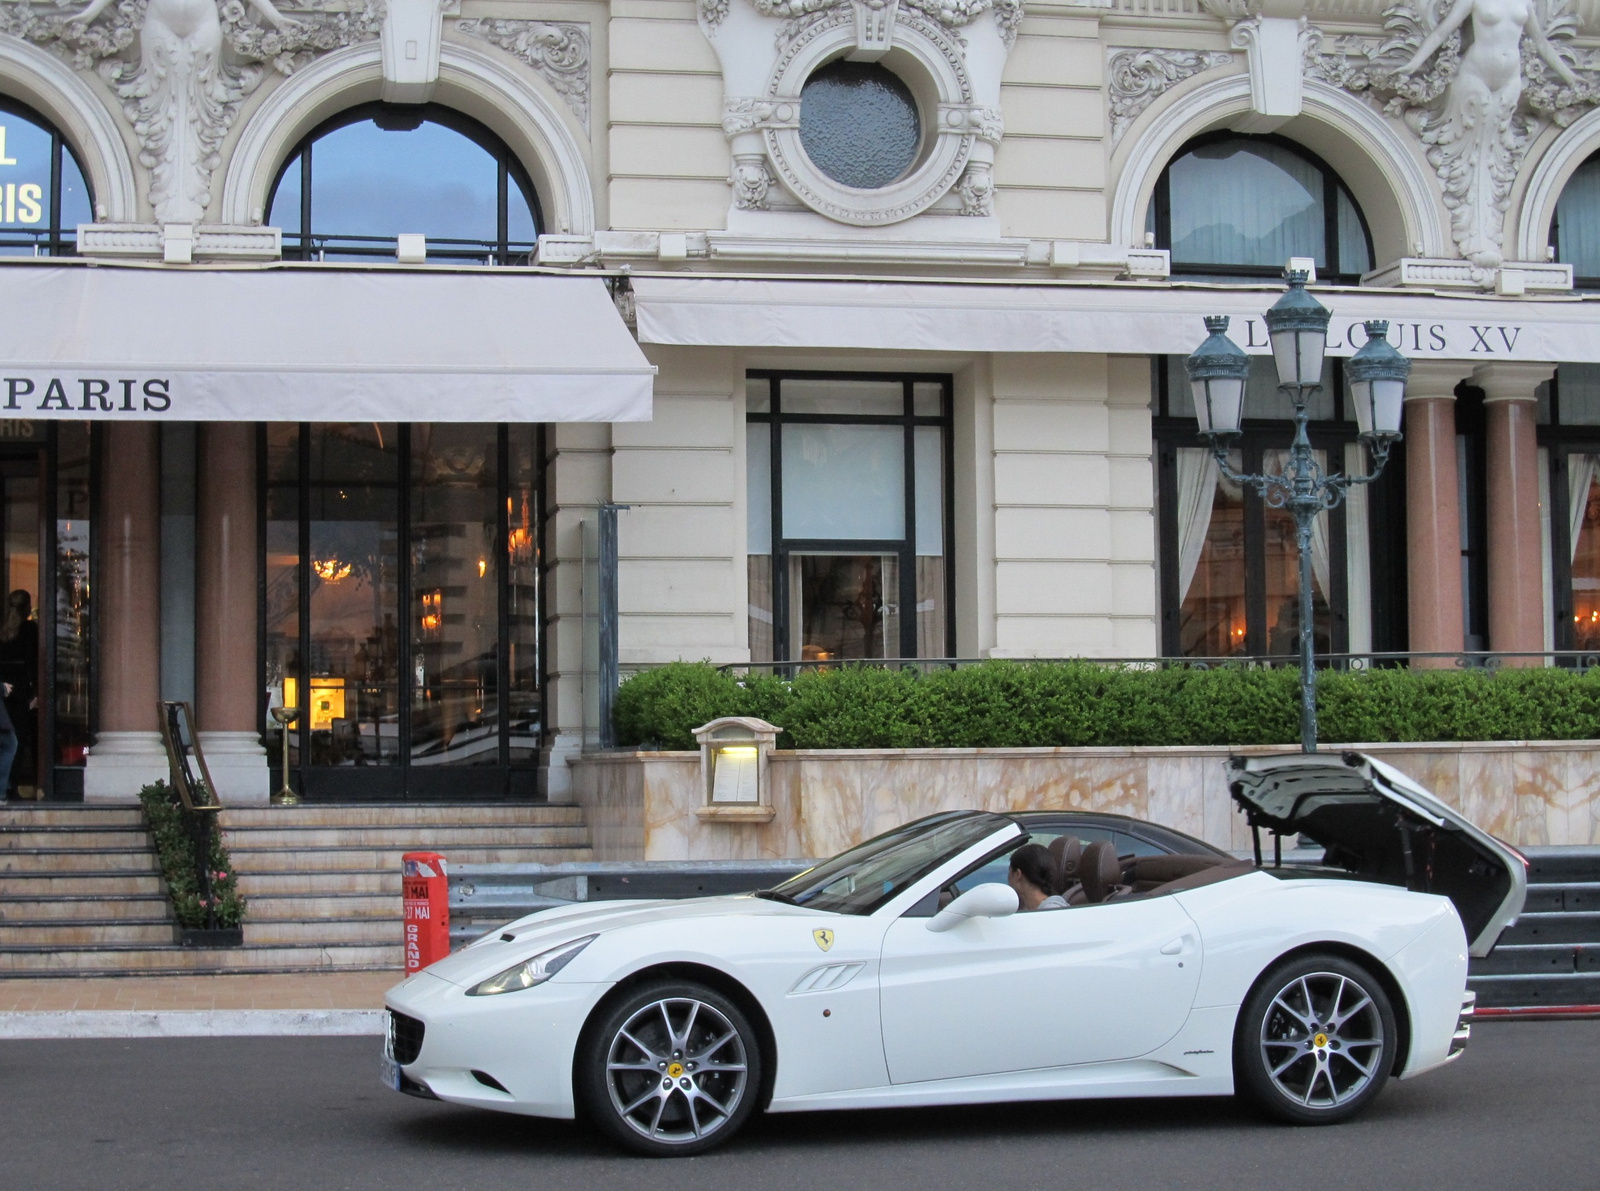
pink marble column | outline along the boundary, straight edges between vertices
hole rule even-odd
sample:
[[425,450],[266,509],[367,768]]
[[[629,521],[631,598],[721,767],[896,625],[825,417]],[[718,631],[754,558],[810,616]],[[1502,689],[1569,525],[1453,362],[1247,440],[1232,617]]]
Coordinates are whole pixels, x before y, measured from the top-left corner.
[[159,730],[160,650],[160,533],[159,500],[160,470],[158,428],[154,422],[109,423],[104,429],[100,492],[102,526],[99,538],[101,556],[95,593],[99,659],[97,675],[98,722],[96,740],[89,752],[85,775],[85,799],[132,800],[142,785],[168,776]]
[[[1464,646],[1464,622],[1460,553],[1460,520],[1454,390],[1464,370],[1460,364],[1419,360],[1413,364],[1405,407],[1405,450],[1407,509],[1409,648],[1416,652],[1459,652]],[[1418,660],[1417,666],[1452,665],[1442,660]]]
[[258,561],[255,427],[254,423],[204,423],[200,428],[198,451],[196,549],[196,719],[211,775],[224,801],[266,801],[270,789],[267,759],[257,724]]
[[[1544,648],[1544,592],[1536,430],[1536,388],[1553,374],[1549,364],[1505,362],[1478,366],[1471,380],[1485,392],[1488,556],[1489,646],[1494,651],[1537,652]],[[1513,664],[1538,665],[1540,659],[1526,659]]]

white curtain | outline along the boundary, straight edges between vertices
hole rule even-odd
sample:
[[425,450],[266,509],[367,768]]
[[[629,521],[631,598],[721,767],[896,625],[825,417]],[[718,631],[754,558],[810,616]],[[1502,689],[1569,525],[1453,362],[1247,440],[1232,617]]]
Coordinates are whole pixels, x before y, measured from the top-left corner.
[[1179,448],[1176,453],[1178,513],[1179,601],[1181,605],[1191,587],[1207,537],[1219,476],[1219,466],[1208,449]]
[[[1365,653],[1372,649],[1370,544],[1368,487],[1359,485],[1349,488],[1346,498],[1346,553],[1348,648],[1351,653]],[[1346,473],[1353,476],[1367,474],[1366,449],[1358,443],[1346,444],[1344,455]]]
[[1595,479],[1600,458],[1593,455],[1570,454],[1568,460],[1570,537],[1569,544],[1571,555],[1569,562],[1575,559],[1585,518],[1590,489]]
[[[1329,539],[1329,514],[1324,512],[1319,514],[1313,522],[1312,535],[1312,565],[1314,586],[1331,606],[1331,565]],[[1289,451],[1280,449],[1263,451],[1263,470],[1269,474],[1280,474],[1288,463]],[[1317,450],[1314,454],[1319,467],[1326,469],[1326,452]]]

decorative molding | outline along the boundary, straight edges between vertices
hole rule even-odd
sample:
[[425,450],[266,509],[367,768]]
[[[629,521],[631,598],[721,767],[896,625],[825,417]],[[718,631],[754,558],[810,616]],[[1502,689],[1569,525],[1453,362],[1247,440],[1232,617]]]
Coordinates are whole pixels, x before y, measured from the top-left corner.
[[956,185],[956,191],[960,197],[962,215],[975,217],[990,216],[994,214],[994,183],[991,163],[974,162],[969,164]]
[[1399,288],[1494,290],[1504,293],[1547,292],[1570,292],[1573,287],[1573,271],[1570,265],[1542,262],[1507,262],[1495,269],[1487,269],[1462,259],[1408,258],[1401,259],[1363,276],[1362,283],[1369,286]]
[[511,54],[532,68],[559,93],[588,131],[590,127],[590,37],[588,24],[517,19],[466,18],[456,21],[454,27],[459,33],[486,41]]
[[1166,90],[1191,76],[1232,63],[1233,55],[1226,52],[1156,48],[1146,49],[1110,47],[1107,51],[1107,94],[1110,116],[1111,140],[1113,147],[1119,142],[1131,124]]
[[1461,256],[1481,270],[1492,271],[1503,262],[1505,221],[1516,176],[1531,143],[1549,126],[1565,127],[1600,102],[1600,57],[1572,45],[1578,24],[1571,0],[1471,0],[1443,9],[1403,0],[1384,9],[1385,38],[1342,37],[1328,53],[1315,53],[1307,60],[1307,75],[1366,97],[1388,115],[1403,120],[1423,143],[1451,214],[1451,235]]
[[[281,232],[278,228],[254,226],[210,225],[201,224],[193,228],[192,256],[197,259],[276,259],[281,256]],[[162,257],[167,237],[161,224],[97,223],[78,226],[78,254],[88,257]]]
[[767,210],[769,206],[769,193],[776,180],[767,168],[766,158],[760,154],[738,154],[734,159],[730,181],[733,187],[735,207],[742,210]]
[[149,201],[159,224],[197,224],[209,207],[212,175],[220,163],[220,147],[235,122],[243,99],[259,87],[271,70],[288,76],[327,51],[378,36],[384,14],[380,2],[368,0],[352,12],[308,8],[287,15],[267,0],[250,0],[253,12],[238,0],[195,4],[183,0],[95,0],[80,13],[39,15],[27,4],[0,5],[0,30],[49,47],[79,71],[94,70],[117,95],[141,148],[139,162],[150,170]]

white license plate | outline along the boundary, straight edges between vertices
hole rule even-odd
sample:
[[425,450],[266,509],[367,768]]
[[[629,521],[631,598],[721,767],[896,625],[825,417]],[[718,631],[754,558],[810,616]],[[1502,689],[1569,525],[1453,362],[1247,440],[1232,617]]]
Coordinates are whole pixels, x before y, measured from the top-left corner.
[[401,1070],[399,1064],[384,1054],[380,1059],[380,1077],[384,1085],[395,1091],[401,1091]]

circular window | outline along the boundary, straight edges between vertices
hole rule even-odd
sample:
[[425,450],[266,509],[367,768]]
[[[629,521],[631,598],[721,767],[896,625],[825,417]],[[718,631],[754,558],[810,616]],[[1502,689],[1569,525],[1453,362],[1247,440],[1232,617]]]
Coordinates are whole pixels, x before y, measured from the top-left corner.
[[895,74],[878,64],[838,60],[821,67],[806,80],[801,93],[800,142],[814,166],[838,184],[859,189],[878,189],[890,185],[907,174],[916,163],[921,140],[921,126],[915,99],[907,86]]

